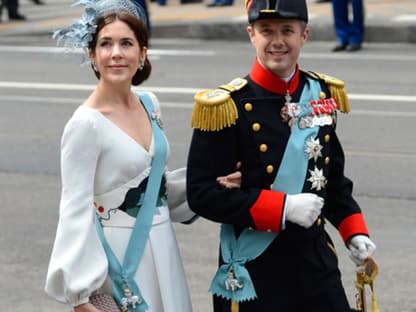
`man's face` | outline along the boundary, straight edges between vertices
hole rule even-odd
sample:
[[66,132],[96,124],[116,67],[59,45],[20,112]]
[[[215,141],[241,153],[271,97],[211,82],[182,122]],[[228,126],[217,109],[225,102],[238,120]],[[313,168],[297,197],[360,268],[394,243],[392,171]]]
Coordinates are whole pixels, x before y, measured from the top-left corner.
[[290,19],[265,19],[256,21],[251,25],[249,25],[247,29],[251,42],[255,48],[258,61],[263,67],[280,77],[287,77],[295,70],[300,52],[308,37],[309,32],[309,28],[305,27],[304,23],[298,20]]

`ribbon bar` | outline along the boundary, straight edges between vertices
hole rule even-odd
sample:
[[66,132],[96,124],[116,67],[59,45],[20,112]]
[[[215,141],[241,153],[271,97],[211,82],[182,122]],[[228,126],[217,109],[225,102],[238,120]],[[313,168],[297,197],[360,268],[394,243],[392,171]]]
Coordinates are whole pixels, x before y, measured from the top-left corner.
[[312,115],[331,114],[339,107],[335,98],[329,98],[327,99],[316,100],[310,101],[310,105],[312,108]]

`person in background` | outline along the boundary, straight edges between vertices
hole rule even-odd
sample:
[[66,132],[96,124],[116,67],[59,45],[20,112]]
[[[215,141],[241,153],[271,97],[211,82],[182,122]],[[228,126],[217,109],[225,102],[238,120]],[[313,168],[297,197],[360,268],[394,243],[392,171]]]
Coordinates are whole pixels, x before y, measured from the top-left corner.
[[75,111],[64,127],[61,144],[61,168],[62,188],[59,218],[55,240],[47,274],[45,290],[49,296],[72,307],[75,312],[100,312],[91,299],[102,294],[113,296],[118,306],[129,311],[168,312],[192,312],[187,282],[171,221],[191,222],[195,215],[186,207],[185,170],[167,171],[168,143],[161,127],[161,109],[155,94],[148,92],[133,92],[132,86],[141,85],[149,76],[152,68],[147,55],[148,47],[148,34],[145,26],[146,14],[143,8],[127,0],[93,0],[81,2],[85,7],[84,16],[67,28],[56,31],[53,37],[67,47],[72,46],[85,49],[98,83],[93,92]]
[[26,20],[26,16],[22,15],[19,11],[19,4],[18,0],[3,0],[1,1],[0,10],[0,23],[1,21],[2,10],[4,6],[7,10],[9,21],[24,21]]
[[234,0],[214,0],[214,1],[207,4],[206,6],[209,7],[217,7],[232,6],[234,2]]
[[[251,70],[244,78],[237,78],[214,89],[202,90],[196,94],[192,117],[193,134],[189,151],[187,167],[187,198],[191,209],[200,216],[221,224],[219,267],[210,286],[215,312],[242,312],[265,311],[294,312],[351,312],[342,283],[335,246],[326,230],[327,221],[337,229],[355,265],[362,265],[377,248],[370,238],[361,208],[352,196],[353,182],[344,175],[345,156],[336,130],[338,112],[348,112],[350,108],[343,81],[320,73],[307,71],[298,63],[299,55],[309,36],[307,0],[248,0],[246,4],[249,24],[247,31],[256,54]],[[218,176],[225,176],[237,169],[242,175],[239,189],[218,186]]]
[[204,0],[181,0],[180,3],[183,4],[191,4],[200,3]]
[[37,5],[46,5],[44,4],[46,3],[41,0],[32,0],[33,3]]
[[[352,52],[361,50],[364,37],[365,28],[364,27],[364,7],[363,0],[332,0],[334,25],[337,41],[337,45],[333,48],[333,52],[345,51]],[[350,4],[352,8],[352,21],[350,18],[350,12],[349,8]]]

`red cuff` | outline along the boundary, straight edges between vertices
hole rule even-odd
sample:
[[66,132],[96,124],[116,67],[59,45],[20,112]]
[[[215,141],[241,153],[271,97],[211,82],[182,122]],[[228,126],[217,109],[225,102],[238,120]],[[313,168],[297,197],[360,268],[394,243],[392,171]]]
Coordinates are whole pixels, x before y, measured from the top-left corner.
[[346,242],[347,244],[348,239],[354,235],[361,234],[369,236],[368,230],[365,223],[363,216],[361,213],[357,213],[347,217],[342,221],[338,227],[338,230],[345,244]]
[[285,194],[280,192],[273,191],[267,190],[262,190],[259,196],[256,201],[250,209],[250,213],[254,221],[257,230],[263,231],[276,232],[276,233],[281,231],[282,217],[285,198]]

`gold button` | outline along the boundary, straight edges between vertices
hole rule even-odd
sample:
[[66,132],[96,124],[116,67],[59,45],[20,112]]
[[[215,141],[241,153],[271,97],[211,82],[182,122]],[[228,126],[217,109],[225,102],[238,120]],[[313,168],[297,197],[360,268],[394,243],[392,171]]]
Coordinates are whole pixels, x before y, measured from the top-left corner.
[[252,111],[253,107],[251,103],[250,104],[249,102],[245,104],[244,107],[246,111]]
[[325,157],[324,163],[326,164],[324,165],[328,165],[330,161],[330,157],[326,156],[328,157]]
[[260,151],[262,152],[266,152],[268,150],[268,146],[265,144],[261,144],[259,148]]
[[324,181],[324,186],[326,186],[328,182],[328,180],[326,178]]
[[319,96],[321,100],[322,99],[325,99],[326,97],[326,93],[321,91]]
[[273,174],[274,169],[273,165],[268,165],[266,168],[267,173],[271,174],[272,172]]
[[318,218],[317,221],[317,225],[320,226],[322,221],[321,218]]
[[325,142],[329,142],[330,138],[330,136],[331,135],[327,134],[324,136],[324,140]]
[[253,131],[257,132],[261,129],[261,125],[258,123],[253,123],[252,126]]
[[273,184],[270,184],[270,189],[273,189]]
[[267,229],[267,232],[272,232],[272,230],[271,229]]

